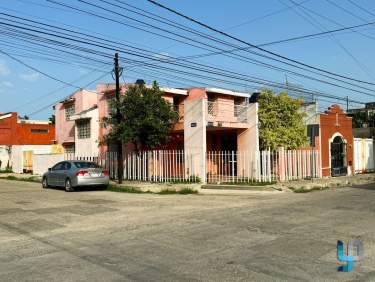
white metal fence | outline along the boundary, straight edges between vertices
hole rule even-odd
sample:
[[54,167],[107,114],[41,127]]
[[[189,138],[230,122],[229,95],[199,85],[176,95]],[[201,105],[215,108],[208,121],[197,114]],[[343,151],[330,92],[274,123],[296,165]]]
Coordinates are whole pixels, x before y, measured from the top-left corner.
[[209,183],[220,183],[263,182],[284,181],[311,178],[317,178],[321,176],[319,155],[317,150],[309,149],[299,150],[259,151],[255,152],[245,151],[213,151],[207,152],[206,163],[207,176],[206,181]]
[[[182,150],[151,150],[149,151],[145,151],[125,153],[123,157],[123,168],[124,166],[123,176],[125,180],[133,180],[159,182],[197,182],[201,181],[197,174],[197,155],[191,152],[185,152]],[[98,163],[99,165],[108,170],[111,178],[117,179],[117,152],[107,152],[95,157],[79,156],[72,154],[65,154],[65,159],[68,160],[77,159],[75,160],[92,161]]]
[[[313,149],[305,149],[301,150],[287,150],[269,151],[271,150],[253,152],[249,151],[211,151],[207,152],[205,157],[193,152],[188,152],[181,150],[158,150],[124,153],[124,170],[123,175],[125,180],[151,181],[154,182],[193,182],[204,181],[208,183],[229,183],[252,182],[264,182],[283,181],[321,177],[320,159],[318,151]],[[116,152],[106,152],[96,157],[80,156],[72,154],[65,154],[65,160],[74,159],[96,162],[109,171],[111,178],[117,179],[117,156]],[[205,172],[204,179],[199,179],[200,170],[205,161]]]

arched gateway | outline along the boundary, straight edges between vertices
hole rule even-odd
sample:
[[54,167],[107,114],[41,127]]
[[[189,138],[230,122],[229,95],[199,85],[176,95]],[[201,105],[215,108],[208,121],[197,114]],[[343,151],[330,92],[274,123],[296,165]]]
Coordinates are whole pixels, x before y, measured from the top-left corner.
[[342,136],[336,135],[330,143],[331,168],[331,176],[347,175],[347,155],[346,142],[343,138]]

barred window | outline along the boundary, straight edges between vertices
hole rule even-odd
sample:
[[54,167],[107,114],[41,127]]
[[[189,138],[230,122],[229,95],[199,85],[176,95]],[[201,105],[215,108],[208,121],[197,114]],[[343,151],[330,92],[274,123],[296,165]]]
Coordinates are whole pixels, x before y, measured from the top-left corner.
[[90,119],[83,119],[85,120],[81,120],[77,121],[76,125],[77,125],[78,134],[77,134],[78,139],[83,139],[90,138]]
[[71,119],[70,118],[75,112],[75,105],[73,104],[69,104],[71,105],[66,105],[65,108],[65,117],[67,121]]

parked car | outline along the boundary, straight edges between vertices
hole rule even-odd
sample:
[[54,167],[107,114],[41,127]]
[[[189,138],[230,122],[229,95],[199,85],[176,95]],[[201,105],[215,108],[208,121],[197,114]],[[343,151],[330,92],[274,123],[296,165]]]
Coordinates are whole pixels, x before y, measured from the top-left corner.
[[42,184],[43,188],[54,187],[64,187],[67,192],[75,191],[73,189],[77,187],[88,186],[97,186],[105,188],[109,185],[109,175],[108,171],[101,168],[100,166],[93,162],[73,160],[70,161],[63,161],[58,163],[51,168],[49,168],[47,172],[43,174],[42,180]]

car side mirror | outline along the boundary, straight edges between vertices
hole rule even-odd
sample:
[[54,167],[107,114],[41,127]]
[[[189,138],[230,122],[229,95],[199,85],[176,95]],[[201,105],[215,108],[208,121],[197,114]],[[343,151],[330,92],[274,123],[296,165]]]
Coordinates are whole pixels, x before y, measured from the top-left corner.
[[48,171],[52,171],[52,168],[48,168]]

